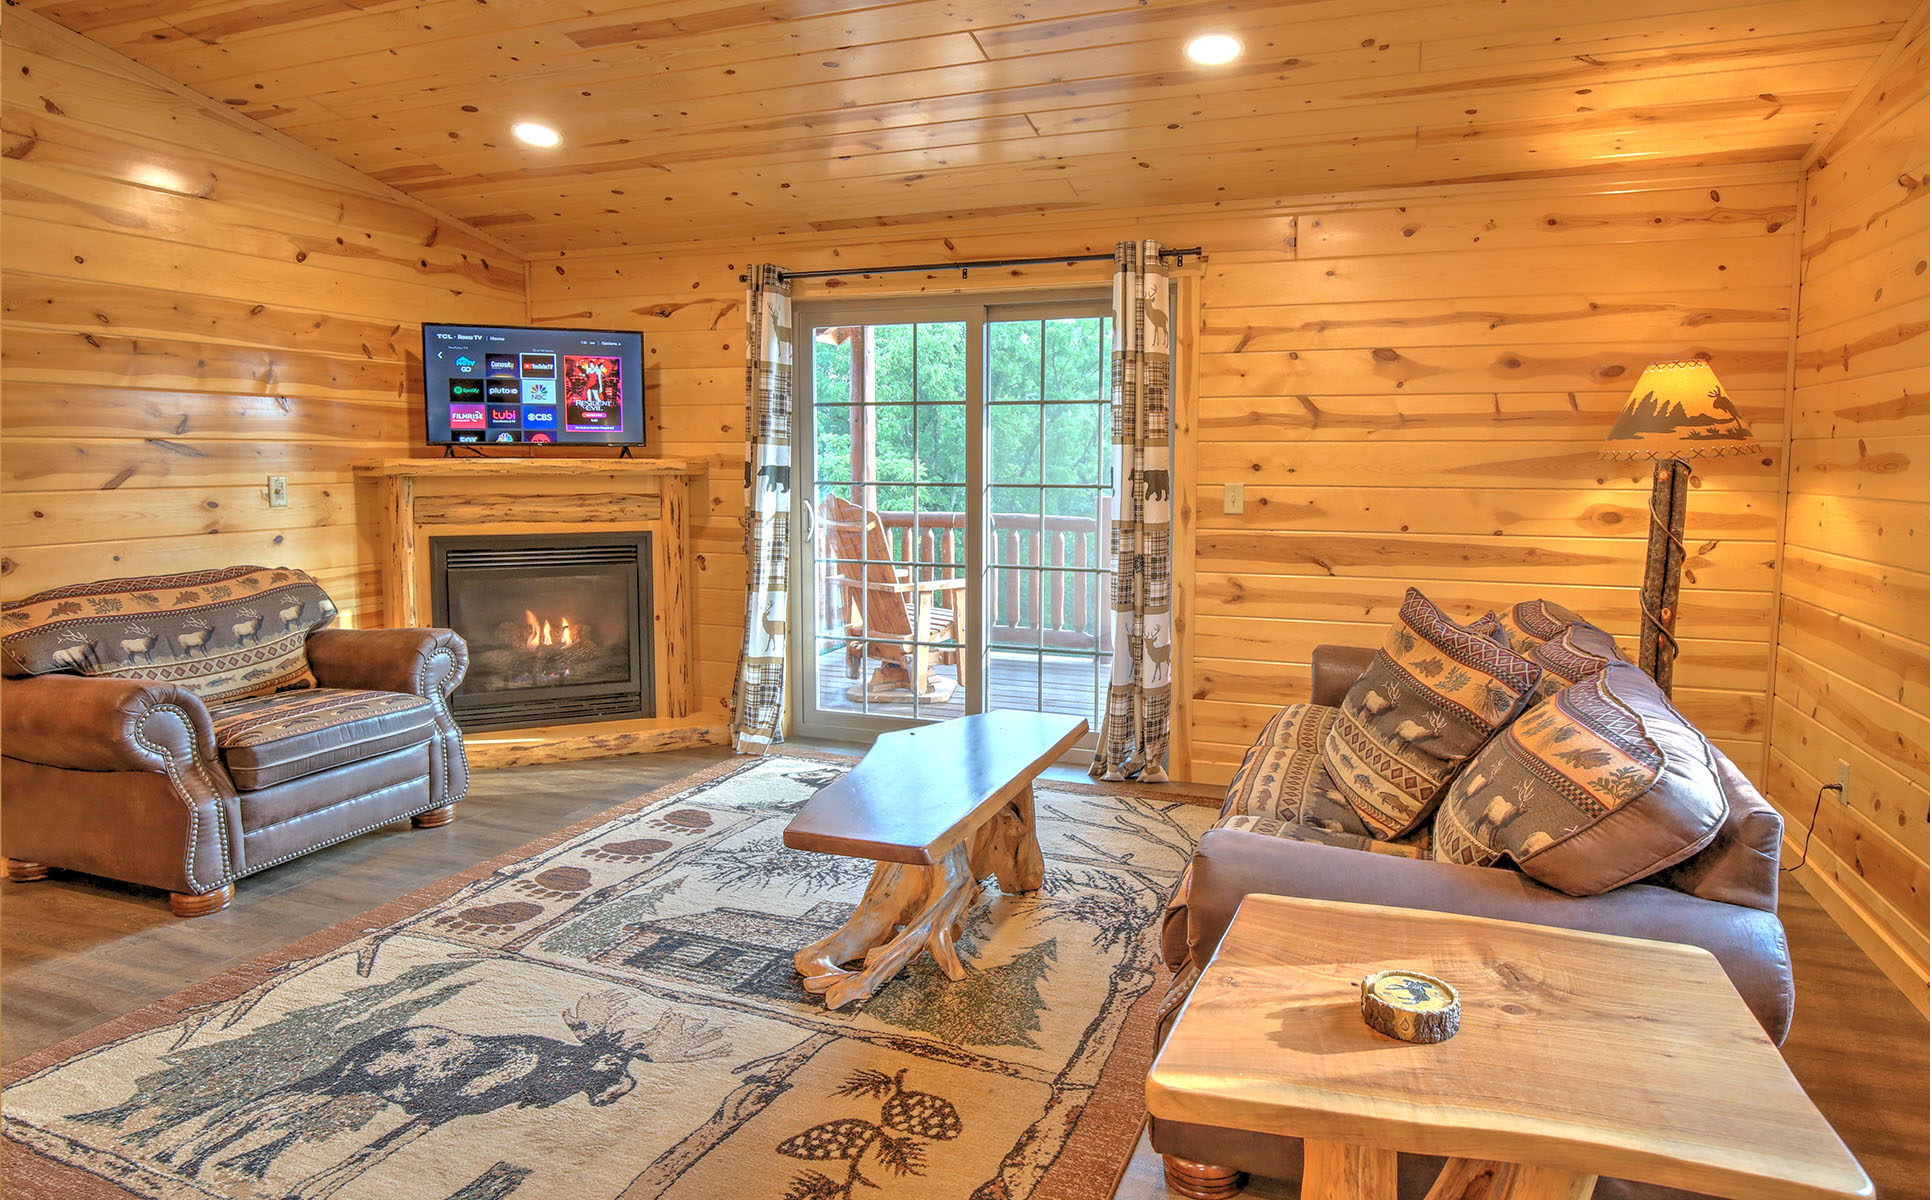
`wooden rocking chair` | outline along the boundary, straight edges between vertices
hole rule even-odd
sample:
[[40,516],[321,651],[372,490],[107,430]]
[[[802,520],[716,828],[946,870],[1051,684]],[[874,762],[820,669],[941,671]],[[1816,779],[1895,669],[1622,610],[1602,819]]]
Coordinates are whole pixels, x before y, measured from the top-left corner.
[[933,665],[958,663],[958,651],[918,643],[962,641],[960,592],[968,582],[963,579],[916,580],[911,568],[898,564],[878,514],[837,496],[826,497],[820,517],[831,557],[842,560],[871,560],[837,562],[848,643],[846,648],[848,676],[857,677],[868,654],[882,661],[862,690],[853,687],[850,698],[887,699],[914,690],[921,700],[944,704],[951,696],[957,681],[933,676]]

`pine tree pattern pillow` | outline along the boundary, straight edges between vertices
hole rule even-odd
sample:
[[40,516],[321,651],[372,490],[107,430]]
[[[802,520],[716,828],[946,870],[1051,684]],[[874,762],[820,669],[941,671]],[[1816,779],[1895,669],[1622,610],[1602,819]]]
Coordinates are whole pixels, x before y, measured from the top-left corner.
[[1556,637],[1569,626],[1586,622],[1578,615],[1558,604],[1541,598],[1517,603],[1500,616],[1500,621],[1508,637],[1511,648],[1522,653]]
[[1332,783],[1378,839],[1391,840],[1410,832],[1428,816],[1449,777],[1497,731],[1522,712],[1540,678],[1540,668],[1523,656],[1448,618],[1418,590],[1409,588],[1384,645],[1346,697],[1322,748]]
[[1554,638],[1528,650],[1525,656],[1542,668],[1542,676],[1531,703],[1551,696],[1578,682],[1593,676],[1611,664],[1626,661],[1612,637],[1605,632],[1583,621],[1571,625]]
[[1633,665],[1616,662],[1533,707],[1471,760],[1449,789],[1434,822],[1436,860],[1485,867],[1508,857],[1529,877],[1575,896],[1595,895],[1651,875],[1700,851],[1716,836],[1728,812],[1713,754],[1706,740],[1676,712],[1650,678]]

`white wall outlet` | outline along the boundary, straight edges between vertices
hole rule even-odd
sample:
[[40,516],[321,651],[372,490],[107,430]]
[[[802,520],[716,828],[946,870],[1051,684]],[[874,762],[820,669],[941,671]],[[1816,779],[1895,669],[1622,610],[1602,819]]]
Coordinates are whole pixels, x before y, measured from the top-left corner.
[[287,481],[285,476],[279,475],[268,475],[267,492],[269,508],[284,508],[288,506]]
[[1837,763],[1836,782],[1837,786],[1836,797],[1839,803],[1845,806],[1850,805],[1851,768],[1847,761],[1839,759]]
[[1223,514],[1241,514],[1244,510],[1244,485],[1240,483],[1226,483],[1223,488]]

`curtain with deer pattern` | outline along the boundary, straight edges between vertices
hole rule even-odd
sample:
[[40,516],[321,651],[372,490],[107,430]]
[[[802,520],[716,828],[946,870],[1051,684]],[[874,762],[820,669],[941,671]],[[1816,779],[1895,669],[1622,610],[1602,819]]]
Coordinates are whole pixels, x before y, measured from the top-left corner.
[[732,702],[733,747],[739,753],[763,753],[783,736],[789,580],[793,398],[792,380],[791,289],[778,266],[762,263],[750,270],[747,297],[747,456],[745,468],[745,550],[747,566],[746,620]]
[[1109,526],[1114,568],[1111,603],[1112,669],[1104,722],[1090,774],[1109,780],[1165,781],[1171,705],[1172,602],[1170,471],[1171,390],[1170,280],[1159,242],[1119,242],[1115,259],[1112,367],[1109,392],[1113,424],[1112,494]]

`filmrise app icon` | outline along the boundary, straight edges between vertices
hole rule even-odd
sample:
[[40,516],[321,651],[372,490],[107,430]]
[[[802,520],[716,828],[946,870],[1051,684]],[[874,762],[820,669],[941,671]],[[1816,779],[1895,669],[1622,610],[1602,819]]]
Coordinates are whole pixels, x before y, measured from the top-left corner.
[[450,409],[450,426],[452,430],[479,430],[487,427],[487,413],[486,406],[482,404],[451,404]]

